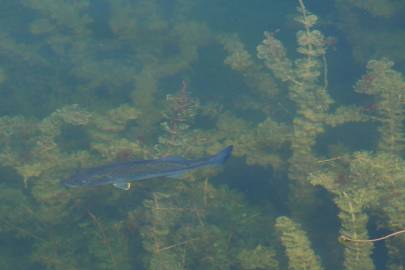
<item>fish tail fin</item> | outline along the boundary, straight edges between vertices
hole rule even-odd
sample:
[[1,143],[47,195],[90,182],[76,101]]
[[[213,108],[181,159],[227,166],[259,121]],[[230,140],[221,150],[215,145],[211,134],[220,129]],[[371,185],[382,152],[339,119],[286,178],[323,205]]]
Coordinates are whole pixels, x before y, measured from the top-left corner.
[[213,156],[209,159],[209,163],[213,164],[214,165],[222,165],[230,156],[232,152],[233,148],[233,146],[231,145],[229,146],[228,146]]

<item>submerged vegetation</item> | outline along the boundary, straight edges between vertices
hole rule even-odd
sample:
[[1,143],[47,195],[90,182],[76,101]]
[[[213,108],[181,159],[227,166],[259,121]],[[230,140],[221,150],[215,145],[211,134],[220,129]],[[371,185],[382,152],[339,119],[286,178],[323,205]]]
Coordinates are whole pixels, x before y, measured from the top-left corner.
[[[390,59],[381,57],[369,60],[365,72],[354,85],[354,92],[371,102],[373,106],[345,105],[334,100],[327,57],[332,42],[320,29],[317,15],[309,11],[302,0],[298,0],[295,21],[299,29],[296,35],[296,54],[280,39],[278,31],[264,33],[264,40],[252,51],[237,34],[212,30],[209,24],[193,18],[200,1],[175,0],[167,7],[164,1],[146,0],[137,1],[107,0],[99,5],[92,1],[26,1],[22,3],[5,0],[3,4],[25,20],[2,19],[0,34],[0,188],[0,269],[157,269],[242,269],[325,269],[370,270],[382,265],[389,270],[405,269],[405,233],[386,238],[375,252],[375,242],[365,240],[405,229],[405,193],[404,126],[405,80]],[[198,171],[182,179],[159,179],[138,183],[127,192],[109,187],[68,190],[60,182],[78,169],[112,162],[175,155],[194,157],[212,154],[230,144],[234,145],[235,164],[230,163],[221,174],[214,170]],[[209,91],[194,83],[194,66],[202,62],[199,56],[222,47],[221,71],[215,76],[231,73],[244,87],[244,93],[214,92],[214,100],[208,98]],[[265,181],[273,181],[280,185],[263,198],[251,201],[232,180],[258,183],[255,175],[243,174],[246,179],[238,179],[240,172],[252,168],[266,171]],[[339,10],[360,8],[379,16],[395,16],[395,9],[405,8],[388,0],[363,1],[335,0]],[[349,125],[365,129],[374,142],[366,149],[357,149],[345,140],[337,143],[327,135],[341,129],[353,137]],[[328,213],[322,229],[312,227],[325,207]],[[380,5],[394,8],[381,11]],[[345,28],[350,18],[343,17]]]

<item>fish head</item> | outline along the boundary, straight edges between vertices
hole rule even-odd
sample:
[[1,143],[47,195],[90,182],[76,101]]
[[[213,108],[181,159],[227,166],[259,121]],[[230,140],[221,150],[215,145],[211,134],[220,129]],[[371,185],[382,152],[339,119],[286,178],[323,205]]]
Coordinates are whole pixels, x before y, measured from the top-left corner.
[[92,186],[90,185],[91,181],[90,180],[91,178],[81,173],[75,173],[70,177],[64,180],[63,183],[64,186],[72,188],[77,187],[88,186]]
[[64,181],[63,184],[67,187],[89,187],[103,185],[114,182],[113,181],[111,176],[96,171],[90,170],[84,170],[78,172],[74,174],[69,178]]

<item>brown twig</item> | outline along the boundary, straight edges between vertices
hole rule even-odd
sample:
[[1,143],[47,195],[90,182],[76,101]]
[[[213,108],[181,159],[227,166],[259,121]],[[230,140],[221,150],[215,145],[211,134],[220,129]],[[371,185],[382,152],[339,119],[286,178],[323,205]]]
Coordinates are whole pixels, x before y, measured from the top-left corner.
[[327,159],[322,160],[318,160],[317,163],[325,163],[333,161],[342,159],[342,156],[339,156],[335,157]]
[[199,240],[199,238],[191,238],[193,239],[186,240],[178,243],[163,247],[159,249],[159,252],[173,248],[180,246],[185,245],[193,241]]
[[405,233],[405,229],[398,231],[387,235],[385,236],[373,239],[354,239],[344,235],[340,236],[340,239],[344,241],[359,242],[364,242],[366,243],[371,242],[375,242],[387,239],[388,238],[396,236],[400,234]]
[[117,269],[116,264],[112,251],[111,246],[106,236],[104,229],[102,225],[95,215],[89,210],[88,209],[88,213],[92,220],[94,224],[95,224],[99,231],[102,239],[102,243],[107,247],[112,264],[114,269]]

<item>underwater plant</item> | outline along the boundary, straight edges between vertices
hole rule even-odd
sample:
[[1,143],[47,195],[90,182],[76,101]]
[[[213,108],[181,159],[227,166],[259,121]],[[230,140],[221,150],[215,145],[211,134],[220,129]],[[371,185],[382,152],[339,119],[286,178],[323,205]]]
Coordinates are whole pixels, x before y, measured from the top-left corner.
[[[404,107],[405,85],[402,73],[394,67],[394,62],[385,58],[369,60],[365,73],[353,88],[358,94],[371,96],[374,106],[372,111],[353,105],[348,106],[335,102],[332,97],[327,59],[328,42],[315,15],[299,0],[296,19],[299,27],[296,37],[298,54],[289,52],[278,31],[265,32],[263,41],[250,53],[252,46],[243,44],[244,35],[210,30],[209,24],[196,19],[195,7],[207,2],[176,0],[169,7],[156,0],[127,1],[123,0],[89,1],[44,1],[31,0],[22,2],[4,1],[8,6],[21,8],[25,19],[15,29],[25,29],[29,38],[25,39],[7,28],[15,20],[6,16],[1,24],[0,45],[0,92],[2,96],[0,124],[0,241],[0,269],[169,269],[241,269],[330,269],[365,270],[376,269],[384,263],[389,270],[403,269],[405,262],[405,214]],[[214,153],[229,144],[235,145],[234,158],[222,174],[213,170],[198,171],[179,179],[158,179],[136,184],[126,193],[109,187],[67,190],[60,183],[77,170],[124,160],[158,158],[169,155],[199,156]],[[232,98],[210,101],[200,94],[201,87],[193,78],[198,71],[190,70],[193,63],[204,64],[215,50],[224,47],[224,68],[230,68],[232,79],[246,85],[246,92],[231,92]],[[375,148],[355,151],[349,147],[330,146],[330,151],[316,144],[322,136],[347,123],[357,126],[360,121],[377,127]],[[319,204],[326,204],[330,213],[336,213],[336,227],[316,232],[310,225],[318,217]],[[275,190],[265,198],[256,198],[233,180],[266,185],[271,183]],[[355,2],[346,0],[362,9],[377,13],[372,1]],[[376,258],[375,242],[387,254],[384,259]],[[281,201],[285,209],[276,209],[275,200]],[[190,80],[172,88],[184,77]],[[381,10],[382,14],[394,14],[393,10]],[[91,8],[100,7],[101,16]],[[319,243],[319,238],[326,234],[328,238]],[[229,70],[218,73],[217,80]],[[327,244],[331,251],[321,250]],[[335,256],[332,263],[327,256]]]

